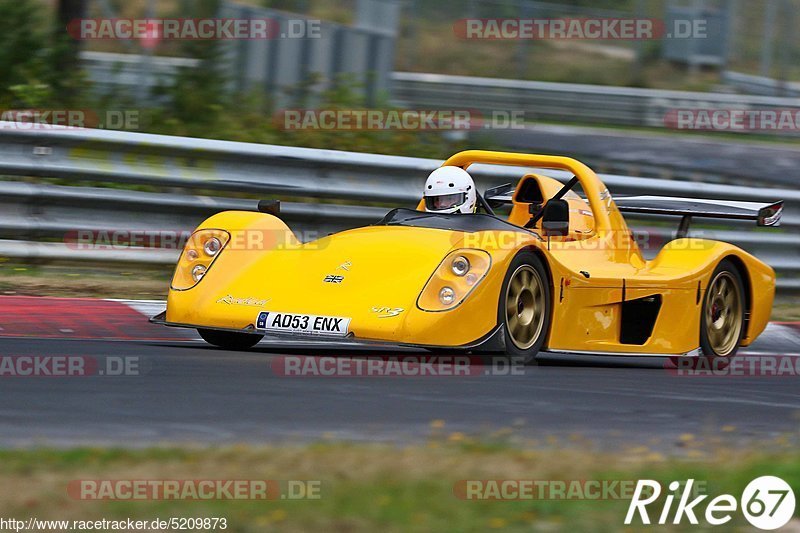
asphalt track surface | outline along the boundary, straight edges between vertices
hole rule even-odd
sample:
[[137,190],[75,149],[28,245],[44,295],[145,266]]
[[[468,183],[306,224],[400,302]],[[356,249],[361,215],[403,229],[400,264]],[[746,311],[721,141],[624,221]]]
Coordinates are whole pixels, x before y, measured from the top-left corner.
[[[643,445],[672,449],[689,433],[698,437],[717,435],[734,444],[750,444],[796,434],[800,424],[800,381],[796,372],[756,377],[680,377],[660,359],[551,358],[543,365],[527,368],[520,376],[477,366],[470,377],[287,377],[280,374],[285,355],[304,355],[319,363],[321,356],[376,358],[399,353],[345,346],[334,349],[313,343],[302,346],[264,341],[248,353],[215,349],[192,337],[176,341],[79,340],[0,337],[0,356],[82,356],[98,361],[101,369],[108,357],[133,357],[139,366],[138,375],[119,377],[96,375],[89,377],[0,377],[0,446],[28,446],[204,444],[305,442],[323,438],[401,443],[426,440],[434,432],[459,432],[491,438],[496,431],[526,442],[583,442],[598,448]],[[780,355],[800,364],[800,328],[797,324],[773,325],[746,353],[747,357],[768,358]]]

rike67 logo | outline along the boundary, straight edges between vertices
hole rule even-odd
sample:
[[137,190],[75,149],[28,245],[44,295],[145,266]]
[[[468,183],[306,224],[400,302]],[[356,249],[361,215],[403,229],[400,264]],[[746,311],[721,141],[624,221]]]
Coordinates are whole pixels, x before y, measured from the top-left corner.
[[744,490],[739,501],[731,494],[719,495],[708,501],[709,495],[700,495],[692,499],[695,480],[689,479],[685,484],[674,480],[669,485],[667,494],[662,498],[662,485],[654,480],[638,480],[624,523],[631,526],[637,515],[642,524],[649,525],[654,523],[660,525],[689,523],[693,525],[699,525],[698,516],[704,518],[706,523],[713,526],[721,526],[731,521],[735,513],[740,510],[751,525],[762,530],[776,530],[786,525],[793,517],[796,503],[794,493],[789,484],[780,478],[772,476],[762,476],[750,482]]

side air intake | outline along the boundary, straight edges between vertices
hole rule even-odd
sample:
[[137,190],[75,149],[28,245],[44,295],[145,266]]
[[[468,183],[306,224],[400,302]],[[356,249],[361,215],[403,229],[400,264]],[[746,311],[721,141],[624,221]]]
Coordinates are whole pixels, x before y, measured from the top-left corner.
[[662,303],[662,297],[660,294],[623,302],[622,307],[622,321],[620,341],[622,344],[639,345],[643,345],[649,340],[652,335],[656,321],[658,317]]

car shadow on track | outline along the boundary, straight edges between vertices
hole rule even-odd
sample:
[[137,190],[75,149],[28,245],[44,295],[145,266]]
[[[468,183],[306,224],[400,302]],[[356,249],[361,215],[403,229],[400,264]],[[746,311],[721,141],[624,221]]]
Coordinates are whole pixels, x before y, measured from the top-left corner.
[[[452,359],[456,357],[467,358],[470,365],[490,367],[498,364],[491,356],[470,354],[462,352],[432,352],[412,348],[380,347],[313,345],[298,345],[262,343],[248,350],[238,351],[227,350],[202,343],[166,342],[152,342],[146,344],[156,347],[180,348],[186,350],[207,352],[211,354],[261,355],[277,357],[284,356],[330,358],[395,359],[399,360],[408,359],[414,361],[424,360],[429,361]],[[616,357],[583,355],[541,354],[532,368],[564,367],[587,368],[628,368],[662,370],[673,368],[666,358],[652,357],[648,358],[638,357]]]

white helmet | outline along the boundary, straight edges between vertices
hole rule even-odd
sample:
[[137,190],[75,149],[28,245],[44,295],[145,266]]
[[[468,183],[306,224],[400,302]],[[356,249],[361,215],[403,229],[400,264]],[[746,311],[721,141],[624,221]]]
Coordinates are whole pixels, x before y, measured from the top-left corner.
[[425,206],[427,212],[451,213],[475,213],[476,209],[477,195],[474,182],[469,173],[460,167],[450,166],[444,166],[434,171],[427,179],[424,192]]

